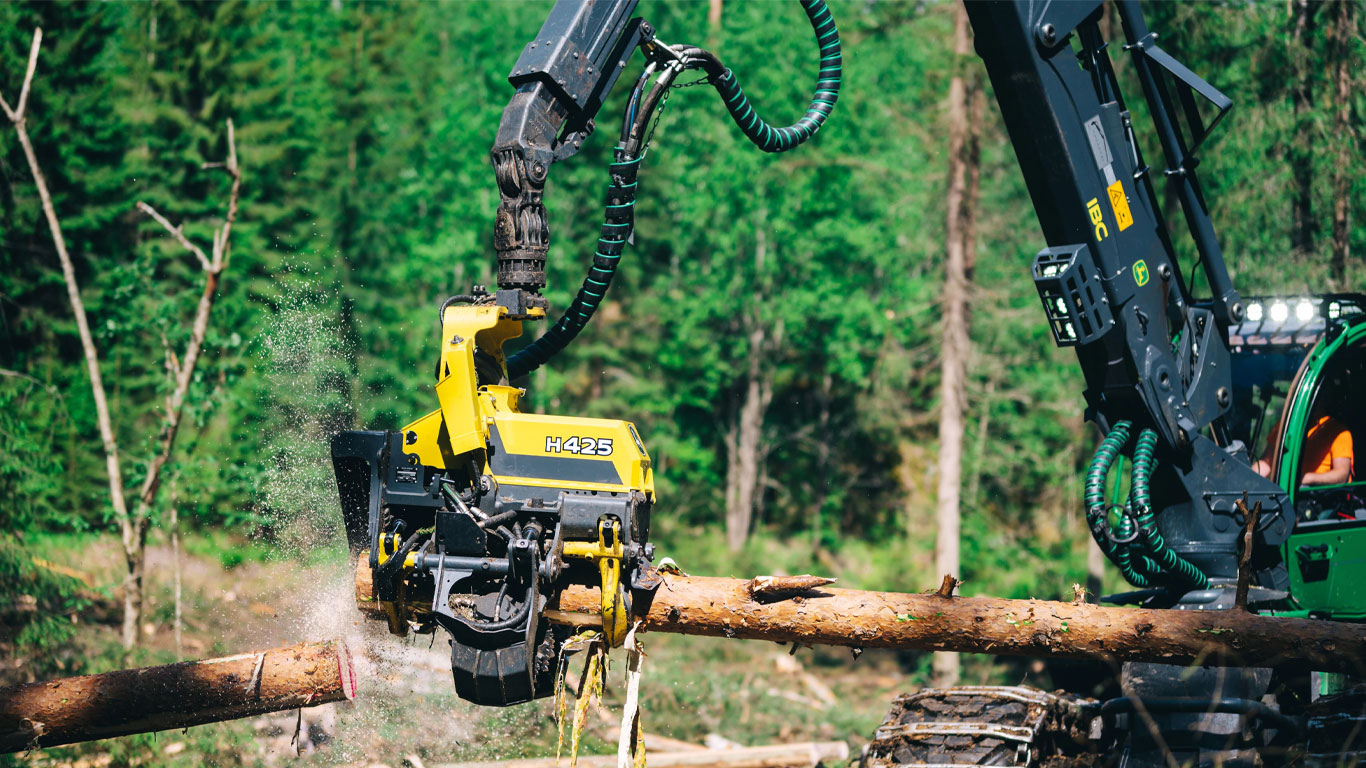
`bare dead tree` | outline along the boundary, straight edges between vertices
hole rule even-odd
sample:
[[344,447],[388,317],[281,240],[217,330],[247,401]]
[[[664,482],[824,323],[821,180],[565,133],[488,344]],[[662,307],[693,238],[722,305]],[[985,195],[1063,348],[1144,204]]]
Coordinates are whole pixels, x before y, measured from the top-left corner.
[[75,271],[55,208],[26,127],[26,110],[40,50],[42,31],[35,29],[25,77],[16,106],[12,107],[0,96],[0,105],[16,131],[38,190],[44,214],[57,251],[84,354],[106,461],[111,504],[119,526],[127,569],[124,585],[124,608],[122,638],[125,649],[137,644],[142,612],[146,538],[165,467],[172,456],[186,398],[207,331],[209,318],[229,256],[229,237],[237,216],[241,183],[232,120],[227,121],[228,159],[221,163],[205,163],[204,168],[221,168],[232,180],[224,224],[214,232],[211,257],[186,237],[183,231],[142,201],[136,207],[161,225],[196,258],[204,275],[204,287],[195,312],[189,340],[180,356],[167,349],[166,364],[173,386],[166,399],[157,452],[148,466],[147,475],[131,508],[125,494],[119,452],[97,355]]
[[[771,355],[782,346],[784,323],[781,317],[770,326],[755,308],[744,314],[745,333],[748,340],[748,361],[745,379],[731,399],[732,420],[725,437],[727,455],[726,506],[726,525],[728,548],[733,552],[739,552],[747,540],[764,492],[764,466],[770,447],[764,439],[765,417],[773,396],[772,374],[768,361]],[[755,272],[758,277],[760,301],[755,301],[755,307],[763,304],[762,297],[769,294],[769,281],[765,273],[768,250],[765,230],[761,227],[757,230],[754,257]]]
[[76,322],[92,390],[97,422],[104,449],[110,489],[110,500],[116,516],[120,521],[128,519],[128,508],[124,493],[118,450],[96,351],[72,261],[50,193],[27,130],[27,104],[33,79],[36,71],[42,36],[42,30],[35,28],[25,76],[17,103],[14,109],[0,96],[0,104],[14,128],[28,162],[60,263],[69,299]]
[[[955,10],[955,51],[958,61],[949,88],[949,184],[947,195],[945,280],[943,293],[941,355],[941,407],[939,427],[939,465],[936,510],[936,572],[947,575],[961,573],[959,557],[966,370],[970,347],[968,323],[970,281],[975,263],[975,192],[979,177],[976,168],[979,149],[975,135],[979,122],[972,119],[974,82],[966,73],[963,61],[972,52],[966,10],[960,6]],[[960,666],[956,655],[940,652],[932,660],[934,686],[949,687],[956,684]]]
[[181,226],[175,225],[145,202],[139,201],[136,207],[159,224],[197,260],[203,274],[203,288],[195,312],[190,335],[182,354],[178,357],[168,350],[166,366],[174,387],[166,397],[157,453],[150,463],[131,515],[120,520],[128,573],[124,594],[123,640],[126,648],[136,643],[143,606],[146,537],[164,471],[173,454],[176,439],[182,420],[186,398],[207,332],[209,318],[219,290],[222,274],[228,263],[230,235],[237,217],[242,179],[235,146],[235,131],[232,119],[226,120],[228,159],[220,163],[204,163],[202,169],[222,169],[232,179],[224,222],[214,233],[210,254],[189,239]]

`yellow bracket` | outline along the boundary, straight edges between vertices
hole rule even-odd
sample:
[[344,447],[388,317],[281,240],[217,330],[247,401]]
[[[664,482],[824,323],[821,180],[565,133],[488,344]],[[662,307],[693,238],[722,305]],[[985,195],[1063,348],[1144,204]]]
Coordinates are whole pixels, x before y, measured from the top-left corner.
[[601,611],[604,636],[613,648],[623,645],[629,625],[629,619],[625,593],[621,583],[621,565],[624,554],[620,533],[620,524],[616,519],[604,518],[599,521],[598,542],[566,541],[563,545],[563,556],[594,560],[600,570]]
[[[405,585],[401,580],[397,601],[380,601],[380,606],[385,616],[390,633],[399,636],[404,636],[408,635],[407,606]],[[401,537],[396,533],[380,534],[376,551],[378,563],[382,565],[393,557],[401,545]]]

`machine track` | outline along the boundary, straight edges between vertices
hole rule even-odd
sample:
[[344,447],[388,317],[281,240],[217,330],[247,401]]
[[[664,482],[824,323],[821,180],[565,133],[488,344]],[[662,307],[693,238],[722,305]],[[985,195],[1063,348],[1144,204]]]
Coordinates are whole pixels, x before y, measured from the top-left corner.
[[898,697],[867,750],[862,765],[880,768],[955,765],[1031,766],[1098,765],[1099,753],[1092,751],[1091,726],[1098,709],[1097,701],[1063,693],[1054,694],[1027,687],[966,686],[947,689],[927,689]]

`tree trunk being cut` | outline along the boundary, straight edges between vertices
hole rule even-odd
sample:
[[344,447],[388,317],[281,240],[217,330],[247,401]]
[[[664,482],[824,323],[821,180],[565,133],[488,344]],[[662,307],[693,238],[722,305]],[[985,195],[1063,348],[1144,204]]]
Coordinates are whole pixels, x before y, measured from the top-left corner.
[[341,641],[303,644],[230,657],[127,670],[0,688],[0,753],[178,728],[355,698],[356,680],[349,653]]
[[[646,607],[638,599],[634,608],[647,631],[792,643],[1023,656],[1224,666],[1272,666],[1294,662],[1318,671],[1366,674],[1366,630],[1360,624],[1266,616],[1239,610],[1165,610],[1102,606],[1083,603],[863,591],[818,586],[799,593],[787,591],[777,600],[768,588],[757,595],[751,591],[759,580],[661,574],[663,581]],[[571,586],[546,617],[558,624],[591,626],[597,623],[600,604],[597,590]],[[372,596],[369,570],[363,556],[356,572],[357,608],[373,618],[383,618]]]
[[[1271,666],[1287,662],[1303,662],[1316,671],[1366,672],[1366,631],[1358,624],[1264,616],[1241,611],[1187,611],[1108,607],[1080,603],[894,593],[821,588],[779,602],[759,602],[750,593],[747,580],[666,575],[643,618],[645,630],[698,635],[870,648],[889,648],[980,653],[1003,655],[1232,666]],[[597,591],[575,588],[562,595],[552,621],[590,624],[599,605]]]

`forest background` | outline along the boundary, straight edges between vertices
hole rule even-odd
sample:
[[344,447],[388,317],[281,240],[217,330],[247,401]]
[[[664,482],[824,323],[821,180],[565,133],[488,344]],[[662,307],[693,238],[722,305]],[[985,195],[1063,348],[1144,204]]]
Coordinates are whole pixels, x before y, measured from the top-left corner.
[[[1080,507],[1082,465],[1098,438],[1083,419],[1082,382],[1073,353],[1053,346],[1027,270],[1043,239],[977,57],[953,54],[953,5],[921,2],[833,2],[845,51],[845,85],[830,123],[811,143],[787,155],[763,155],[742,138],[709,87],[672,93],[642,169],[636,237],[603,309],[573,347],[524,383],[532,410],[634,420],[656,463],[655,540],[690,571],[722,575],[810,568],[856,585],[918,590],[932,586],[950,127],[946,105],[955,74],[986,90],[978,125],[976,255],[970,279],[961,535],[964,592],[1014,597],[1067,595],[1087,575],[1088,542]],[[340,428],[396,428],[436,405],[429,379],[437,342],[436,309],[445,297],[494,282],[491,231],[497,196],[487,152],[511,90],[505,76],[548,12],[548,3],[198,3],[162,1],[138,3],[0,3],[0,91],[12,99],[22,80],[33,27],[45,30],[27,123],[61,218],[93,330],[130,490],[141,482],[159,449],[169,350],[183,348],[202,278],[177,244],[134,206],[144,200],[203,243],[222,221],[229,180],[199,167],[227,156],[226,119],[234,120],[243,181],[241,212],[176,444],[150,521],[156,541],[174,508],[182,528],[223,543],[224,564],[255,547],[294,557],[341,541],[326,438]],[[1231,272],[1243,295],[1348,290],[1360,285],[1363,108],[1361,14],[1354,1],[1151,4],[1144,7],[1165,48],[1232,98],[1236,106],[1202,150],[1201,179]],[[6,548],[88,541],[116,530],[96,416],[70,305],[28,165],[8,126],[0,135],[0,528],[15,535]],[[796,5],[747,2],[676,3],[642,1],[639,10],[668,42],[695,41],[719,52],[770,121],[787,122],[807,103],[816,64],[810,29]],[[546,194],[552,237],[548,295],[554,314],[568,303],[591,257],[612,141],[604,134],[552,171]],[[619,87],[598,121],[612,135],[626,96]],[[1152,136],[1139,135],[1149,159],[1161,156]],[[1114,55],[1121,77],[1133,84],[1127,57]]]

